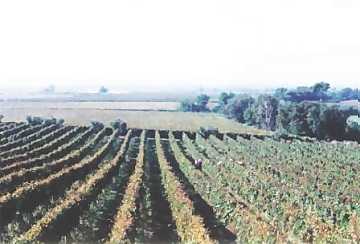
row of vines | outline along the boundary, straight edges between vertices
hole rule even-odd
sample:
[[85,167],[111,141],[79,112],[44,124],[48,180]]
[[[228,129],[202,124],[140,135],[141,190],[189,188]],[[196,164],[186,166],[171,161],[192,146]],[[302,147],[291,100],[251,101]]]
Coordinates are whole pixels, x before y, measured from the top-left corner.
[[[210,135],[206,138],[199,134],[180,132],[111,128],[98,123],[87,126],[71,126],[54,121],[46,123],[0,123],[0,243],[26,243],[42,242],[63,243],[98,243],[171,242],[192,243],[303,242],[360,242],[360,155],[358,146],[354,144],[332,144],[321,142],[305,142],[298,140],[277,140],[232,134]],[[203,161],[202,168],[198,169],[194,164],[197,159]]]

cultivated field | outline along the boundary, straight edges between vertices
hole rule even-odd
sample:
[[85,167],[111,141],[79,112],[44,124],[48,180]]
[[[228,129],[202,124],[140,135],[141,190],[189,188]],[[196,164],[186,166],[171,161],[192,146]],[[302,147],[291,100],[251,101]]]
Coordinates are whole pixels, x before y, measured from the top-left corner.
[[[268,137],[231,133],[205,138],[198,134],[184,131],[152,130],[135,129],[124,131],[95,124],[89,127],[64,125],[53,122],[40,124],[14,123],[0,123],[0,242],[18,241],[31,243],[35,241],[71,243],[76,242],[91,243],[160,242],[210,243],[262,241],[277,242],[360,242],[360,206],[360,155],[358,144],[332,144],[316,142],[290,141],[276,141]],[[205,162],[201,171],[194,168],[192,164],[199,157]]]
[[164,108],[166,107],[170,110],[175,107],[173,103],[165,102],[95,102],[70,102],[58,103],[36,102],[3,102],[0,108],[0,114],[5,116],[4,121],[15,121],[20,122],[25,120],[27,115],[47,117],[63,118],[70,125],[81,125],[88,124],[92,121],[100,121],[107,124],[119,118],[125,120],[130,128],[157,129],[178,130],[197,131],[200,126],[211,126],[216,127],[223,132],[235,132],[240,133],[245,132],[261,134],[267,134],[268,132],[245,126],[221,116],[209,113],[192,113],[162,111],[131,111],[131,109],[144,110],[151,107],[155,109],[160,107]]
[[153,102],[149,101],[143,102],[134,101],[122,102],[116,101],[108,102],[104,101],[100,102],[96,102],[88,101],[90,102],[81,101],[83,102],[61,101],[57,102],[35,101],[4,101],[0,103],[2,109],[14,109],[18,110],[33,109],[46,109],[57,110],[61,109],[68,110],[78,109],[87,110],[126,110],[155,111],[162,110],[173,111],[177,110],[179,106],[179,102]]

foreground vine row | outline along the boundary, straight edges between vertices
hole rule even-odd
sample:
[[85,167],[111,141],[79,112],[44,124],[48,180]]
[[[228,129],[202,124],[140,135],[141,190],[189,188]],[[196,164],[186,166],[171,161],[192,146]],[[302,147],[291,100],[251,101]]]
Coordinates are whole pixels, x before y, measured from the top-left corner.
[[162,177],[165,188],[170,204],[174,219],[175,219],[178,233],[182,241],[186,242],[205,243],[215,243],[211,239],[209,235],[208,231],[205,227],[202,218],[193,214],[194,210],[193,204],[186,194],[183,190],[181,185],[174,174],[172,173],[171,168],[165,157],[161,143],[161,139],[158,131],[155,136],[156,144],[156,148],[160,166],[161,172]]
[[[68,193],[66,198],[58,205],[54,208],[47,212],[45,216],[41,219],[19,238],[19,241],[23,241],[30,242],[35,240],[40,237],[43,232],[47,229],[50,224],[54,222],[66,211],[75,206],[86,199],[86,198],[90,197],[94,190],[110,173],[121,161],[127,148],[130,135],[132,134],[130,130],[125,138],[125,139],[121,148],[116,155],[112,161],[106,162],[92,175],[87,179],[85,183],[76,188],[72,191]],[[112,138],[118,136],[118,131],[115,131],[112,136]]]
[[[88,126],[71,126],[53,120],[34,123],[0,123],[0,243],[32,243],[36,242],[67,243],[114,243],[161,242],[202,243],[324,243],[360,243],[360,150],[357,144],[293,140],[285,140],[230,133],[205,136],[199,133],[134,129],[127,129],[115,123],[110,127],[95,122]],[[204,162],[201,169],[195,168],[195,159]]]
[[127,235],[129,230],[134,223],[134,217],[136,209],[136,198],[138,197],[141,184],[144,172],[144,164],[145,142],[146,138],[145,137],[146,132],[144,130],[141,135],[139,153],[137,158],[134,172],[131,176],[128,183],[121,205],[117,212],[114,223],[109,240],[109,243],[113,243],[122,242],[126,241]]

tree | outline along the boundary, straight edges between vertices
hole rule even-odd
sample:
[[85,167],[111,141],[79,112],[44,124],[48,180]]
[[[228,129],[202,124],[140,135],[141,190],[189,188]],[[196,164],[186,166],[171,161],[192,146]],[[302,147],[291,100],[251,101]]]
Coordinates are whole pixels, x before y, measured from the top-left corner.
[[320,101],[327,99],[329,97],[327,93],[330,88],[330,84],[325,82],[320,82],[313,85],[315,86],[312,87],[314,95],[314,99],[317,100],[322,100]]
[[306,118],[307,132],[305,135],[313,137],[322,138],[325,134],[323,129],[321,126],[321,121],[320,117],[326,106],[326,105],[321,104],[319,103],[315,103],[311,102],[313,103],[305,103]]
[[360,90],[358,89],[345,88],[334,94],[334,99],[339,101],[352,100],[359,100],[360,98]]
[[315,137],[319,139],[335,139],[342,140],[348,138],[348,135],[346,129],[346,120],[350,115],[358,113],[354,108],[343,109],[339,106],[329,106],[323,103],[313,102],[302,102],[300,103],[292,103],[282,104],[279,109],[277,120],[277,128],[281,130],[285,130],[290,133],[302,136],[306,136]]
[[322,136],[320,124],[320,118],[322,105],[320,103],[310,102],[303,102],[299,103],[291,103],[280,107],[277,121],[278,123],[278,128],[285,129],[290,133],[303,136],[320,137]]
[[310,87],[302,86],[298,87],[295,89],[291,90],[287,90],[284,88],[280,88],[275,90],[274,96],[281,100],[292,101],[292,102],[313,101],[322,101],[327,100],[331,98],[330,93],[329,95],[330,84],[325,82],[319,82]]
[[196,105],[199,107],[197,108],[198,112],[210,111],[209,110],[207,107],[208,101],[209,103],[210,98],[209,96],[205,94],[202,94],[198,96],[197,97],[195,101],[195,105]]
[[228,101],[223,110],[223,113],[229,118],[237,120],[237,121],[242,123],[246,123],[245,116],[245,112],[255,101],[255,99],[250,96],[246,95],[238,95]]
[[219,101],[217,105],[213,108],[213,112],[220,113],[224,113],[225,106],[228,104],[229,100],[230,100],[235,97],[235,94],[230,92],[231,93],[222,92],[219,97]]
[[305,107],[305,103],[301,103],[299,104],[294,104],[294,105],[290,107],[289,116],[290,121],[288,125],[288,131],[293,134],[304,136],[309,134],[309,131],[306,118],[307,116],[307,112]]
[[256,105],[257,104],[253,103],[244,111],[244,120],[246,124],[251,125],[256,125]]
[[333,106],[326,108],[323,112],[320,119],[321,121],[321,125],[324,129],[326,131],[325,135],[325,139],[337,139],[339,140],[344,139],[346,124],[346,120],[348,116],[344,115],[346,114],[340,110],[338,106]]
[[360,139],[360,117],[355,115],[351,116],[349,116],[346,121],[347,127],[346,129],[349,140],[350,139],[359,141]]
[[235,94],[231,92],[230,93],[222,92],[219,97],[219,103],[225,106],[226,105],[227,105],[229,100],[235,97]]
[[315,83],[312,88],[313,88],[314,93],[326,93],[330,88],[330,84],[325,82],[318,82],[320,83]]
[[276,128],[276,119],[278,112],[279,101],[274,97],[269,95],[260,95],[257,100],[256,102],[254,114],[255,118],[255,125],[260,128],[268,130],[275,130]]
[[360,117],[355,115],[353,115],[348,117],[346,123],[347,123],[347,127],[352,130],[360,132]]
[[294,104],[289,102],[284,103],[280,104],[282,106],[279,106],[277,120],[277,130],[279,130],[284,131],[284,130],[289,132],[290,130],[289,126],[291,121],[291,112],[293,108]]
[[206,112],[210,111],[207,105],[209,101],[210,97],[205,94],[203,94],[196,97],[195,101],[189,100],[191,99],[186,99],[180,102],[180,110],[186,112]]
[[274,96],[280,100],[284,100],[286,99],[286,95],[288,91],[288,89],[284,88],[277,88],[274,93]]
[[314,100],[313,90],[311,88],[307,87],[298,87],[294,90],[291,90],[286,93],[286,100],[294,102],[309,101]]
[[180,110],[184,112],[186,112],[193,111],[192,106],[193,108],[193,104],[191,100],[187,99],[186,99],[182,101],[181,100],[180,106]]
[[103,86],[101,86],[99,90],[100,95],[101,94],[105,94],[108,93],[109,90],[105,87]]

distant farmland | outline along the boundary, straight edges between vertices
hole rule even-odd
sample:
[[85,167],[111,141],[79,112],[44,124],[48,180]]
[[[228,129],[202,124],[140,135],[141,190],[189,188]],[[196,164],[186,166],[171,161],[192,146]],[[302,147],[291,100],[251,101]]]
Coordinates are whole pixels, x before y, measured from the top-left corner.
[[60,102],[36,101],[14,101],[6,102],[0,102],[1,106],[1,109],[36,109],[40,108],[56,110],[57,109],[68,109],[66,110],[75,109],[87,109],[110,110],[144,110],[157,111],[162,110],[173,111],[177,110],[179,106],[179,102],[156,102],[148,101],[150,102],[128,101],[115,101],[111,102],[103,101],[76,102],[72,101]]
[[[205,113],[187,113],[175,111],[177,106],[177,102],[58,102],[3,102],[0,107],[0,113],[5,116],[4,121],[24,121],[27,115],[46,117],[50,117],[63,118],[68,124],[79,125],[89,124],[92,121],[100,121],[106,124],[118,118],[125,120],[130,128],[182,130],[195,131],[201,126],[211,126],[216,127],[223,132],[233,132],[242,133],[247,132],[252,133],[263,134],[267,132],[242,125],[236,122],[215,114]],[[167,108],[166,111],[155,111]]]

